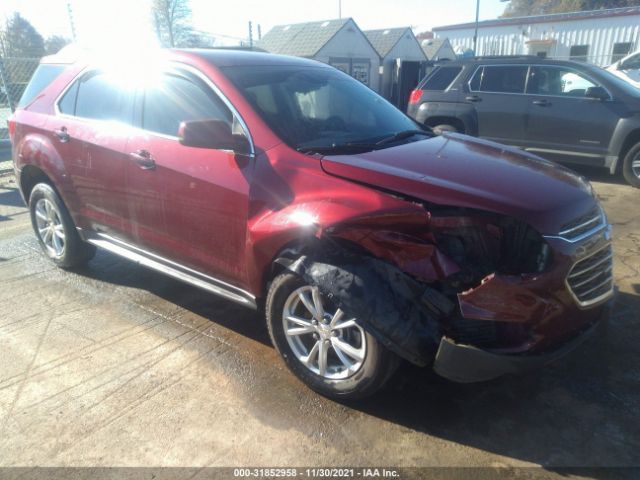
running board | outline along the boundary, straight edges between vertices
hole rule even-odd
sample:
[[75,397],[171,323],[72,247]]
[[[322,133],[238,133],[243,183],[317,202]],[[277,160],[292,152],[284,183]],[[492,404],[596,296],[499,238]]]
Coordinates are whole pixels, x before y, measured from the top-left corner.
[[165,274],[174,278],[253,309],[257,308],[255,297],[248,292],[211,277],[200,273],[158,256],[135,247],[103,234],[98,233],[100,238],[91,237],[87,240],[89,243],[144,266]]

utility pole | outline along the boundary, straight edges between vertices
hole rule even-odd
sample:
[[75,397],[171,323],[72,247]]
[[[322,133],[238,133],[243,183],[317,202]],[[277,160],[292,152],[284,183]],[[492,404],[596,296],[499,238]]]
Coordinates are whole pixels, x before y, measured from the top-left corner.
[[338,7],[339,19],[343,18],[342,17],[341,10],[342,10],[341,8],[342,0],[338,0]]
[[253,39],[252,26],[252,22],[250,21],[248,22],[249,34],[249,47],[252,48],[253,46]]
[[259,23],[257,26],[258,40],[261,40],[261,26]]
[[473,40],[473,44],[474,56],[478,56],[477,50],[477,46],[478,28],[479,16],[480,0],[476,0],[476,9],[475,24],[475,28]]
[[74,23],[72,7],[70,2],[67,2],[67,9],[71,32],[73,40],[76,41],[76,32]]

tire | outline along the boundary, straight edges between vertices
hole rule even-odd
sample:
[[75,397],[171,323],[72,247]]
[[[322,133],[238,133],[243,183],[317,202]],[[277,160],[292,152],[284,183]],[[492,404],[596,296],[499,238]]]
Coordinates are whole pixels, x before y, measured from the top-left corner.
[[[399,365],[399,358],[388,350],[373,337],[354,322],[339,315],[328,299],[319,293],[316,287],[309,286],[303,279],[293,273],[287,272],[276,277],[271,284],[266,301],[266,319],[271,340],[287,366],[302,382],[321,395],[338,400],[351,400],[360,399],[371,395],[377,391],[388,381]],[[325,322],[318,322],[310,310],[300,298],[301,292],[314,309],[318,298],[323,306]],[[326,349],[326,367],[324,373],[320,370],[320,349]],[[296,320],[305,320],[307,325],[285,321],[285,313],[295,315]],[[308,333],[292,335],[285,334],[285,322],[289,332],[296,327]],[[309,359],[309,366],[304,364],[302,358],[305,353]],[[340,328],[331,329],[331,319],[336,321],[335,326]],[[346,343],[349,348],[349,353],[342,349]],[[314,357],[311,352],[315,348],[317,353]],[[344,328],[348,321],[353,325]],[[347,368],[346,364],[352,364],[351,368]]]
[[29,207],[32,225],[41,247],[46,255],[58,266],[62,268],[73,268],[86,264],[95,254],[96,250],[94,246],[82,241],[70,216],[66,207],[58,194],[48,183],[38,183],[32,189],[29,200]]
[[634,187],[640,188],[640,143],[636,143],[627,153],[623,162],[623,174],[627,182]]
[[439,135],[443,133],[444,132],[458,132],[457,128],[451,125],[447,124],[443,124],[432,127],[432,129],[435,133]]

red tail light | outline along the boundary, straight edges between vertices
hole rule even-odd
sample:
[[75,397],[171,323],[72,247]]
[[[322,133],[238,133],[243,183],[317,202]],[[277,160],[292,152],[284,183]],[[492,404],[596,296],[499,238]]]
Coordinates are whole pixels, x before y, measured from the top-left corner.
[[16,122],[10,119],[8,121],[7,119],[9,137],[11,142],[13,142],[14,135],[16,126]]
[[409,99],[409,104],[415,104],[419,102],[422,96],[423,92],[424,91],[420,89],[416,89],[411,92]]

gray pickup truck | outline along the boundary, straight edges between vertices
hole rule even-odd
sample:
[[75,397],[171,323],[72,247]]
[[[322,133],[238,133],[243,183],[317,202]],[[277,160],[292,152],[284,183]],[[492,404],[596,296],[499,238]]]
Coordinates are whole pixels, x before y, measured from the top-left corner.
[[419,84],[410,97],[407,113],[417,121],[438,131],[455,131],[518,147],[555,161],[605,167],[613,174],[621,170],[629,184],[640,188],[640,90],[604,69],[581,62],[549,60],[532,56],[514,57],[481,57],[449,62],[436,66]]

